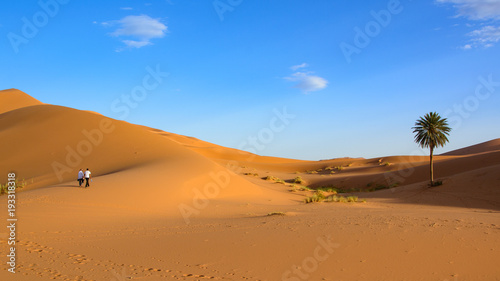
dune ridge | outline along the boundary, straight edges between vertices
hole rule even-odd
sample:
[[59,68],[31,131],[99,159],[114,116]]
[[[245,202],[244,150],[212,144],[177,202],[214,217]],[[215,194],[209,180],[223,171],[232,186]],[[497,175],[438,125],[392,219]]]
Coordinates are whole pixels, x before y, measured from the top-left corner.
[[35,105],[40,105],[43,103],[21,91],[16,89],[7,89],[5,90],[0,90],[0,114],[6,112],[19,108]]

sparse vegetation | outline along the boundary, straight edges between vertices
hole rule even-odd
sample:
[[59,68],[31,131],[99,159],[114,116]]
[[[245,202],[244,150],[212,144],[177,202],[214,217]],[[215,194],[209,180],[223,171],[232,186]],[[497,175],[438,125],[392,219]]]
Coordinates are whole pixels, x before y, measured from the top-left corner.
[[0,195],[6,194],[8,190],[7,187],[7,185],[1,185],[0,183]]
[[274,181],[275,183],[284,184],[285,184],[285,181],[279,178],[272,176],[267,176],[262,179],[269,181]]
[[[28,184],[25,179],[19,180],[17,179],[13,182],[15,182],[16,190],[22,189],[23,188],[28,185]],[[8,184],[2,185],[1,183],[0,186],[0,195],[7,194],[8,192]],[[32,178],[31,183],[33,183],[33,179]]]
[[307,197],[304,201],[305,203],[320,202],[324,201],[326,197],[325,196],[322,191],[316,191],[313,196],[309,197]]
[[333,193],[337,194],[339,192],[337,188],[333,187],[319,187],[317,188],[316,189],[316,190],[326,192]]
[[285,212],[271,212],[266,215],[268,216],[284,216],[286,215]]
[[302,184],[306,183],[305,182],[302,178],[302,177],[299,176],[297,177],[293,180],[293,183]]
[[433,186],[439,186],[443,185],[443,181],[441,180],[437,180],[436,182],[435,180]]
[[365,191],[372,192],[380,190],[393,188],[399,186],[399,184],[398,182],[388,185],[380,184],[370,183],[366,186],[369,187],[371,187]]
[[344,168],[344,167],[340,165],[341,166],[337,166],[336,168],[338,171],[342,171]]
[[308,187],[306,186],[301,186],[300,189],[300,191],[310,191],[313,190]]
[[275,181],[277,178],[273,176],[267,176],[262,179],[270,181]]
[[358,201],[358,197],[356,196],[348,196],[347,198],[347,202],[356,202]]
[[257,177],[260,175],[258,173],[254,173],[246,172],[248,173],[244,173],[244,175],[253,176]]
[[326,202],[333,202],[348,203],[352,203],[359,202],[366,203],[366,199],[359,200],[357,196],[349,196],[347,197],[343,196],[333,195],[326,197],[321,193],[315,193],[314,195],[303,200],[306,203],[321,202],[325,201]]
[[389,166],[393,164],[389,162],[385,162],[384,164],[383,162],[383,166]]
[[314,170],[310,170],[306,172],[309,174],[317,174],[318,172]]

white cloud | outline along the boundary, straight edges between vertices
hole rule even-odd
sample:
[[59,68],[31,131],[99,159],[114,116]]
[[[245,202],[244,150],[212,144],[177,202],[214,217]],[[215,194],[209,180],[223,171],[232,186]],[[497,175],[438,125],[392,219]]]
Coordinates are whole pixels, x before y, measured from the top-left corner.
[[[468,43],[461,47],[462,49],[467,50],[474,48],[481,47],[486,48],[494,46],[494,44],[500,41],[500,26],[495,25],[500,18],[500,0],[435,0],[439,3],[452,3],[458,12],[457,16],[466,18],[473,21],[486,21],[491,24],[472,31],[467,34],[471,39]],[[466,27],[473,27],[474,24],[467,23]]]
[[299,65],[295,65],[289,68],[292,69],[294,71],[295,71],[301,68],[307,67],[310,66],[306,63],[303,63]]
[[475,30],[469,33],[468,36],[472,37],[471,42],[473,44],[469,44],[463,47],[466,48],[470,45],[469,49],[474,46],[477,47],[482,47],[486,48],[491,47],[496,43],[500,41],[500,26],[484,26],[483,28]]
[[101,23],[105,26],[112,26],[117,25],[120,27],[109,35],[122,38],[122,42],[128,47],[139,48],[149,45],[152,45],[151,39],[156,38],[161,38],[165,36],[166,32],[168,32],[168,27],[158,19],[154,19],[146,15],[141,15],[137,16],[127,16],[119,20]]
[[437,2],[442,3],[451,3],[457,8],[458,12],[458,16],[466,17],[472,20],[477,20],[500,19],[500,1],[496,0],[437,0]]
[[124,10],[133,10],[133,8],[129,7],[122,7],[119,9]]
[[321,77],[313,75],[312,76],[310,72],[295,72],[289,77],[285,77],[286,80],[297,82],[297,83],[294,87],[298,88],[307,93],[321,90],[327,87],[328,81],[325,79]]
[[122,42],[126,44],[129,47],[136,48],[140,48],[149,45],[153,44],[152,43],[147,41],[142,41],[126,40],[122,40]]

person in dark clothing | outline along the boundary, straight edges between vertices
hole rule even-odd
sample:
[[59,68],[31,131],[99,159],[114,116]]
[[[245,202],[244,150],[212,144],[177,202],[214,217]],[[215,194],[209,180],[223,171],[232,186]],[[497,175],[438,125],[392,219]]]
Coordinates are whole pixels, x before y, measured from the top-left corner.
[[91,180],[91,173],[88,168],[87,169],[84,174],[86,182],[85,188],[90,186],[89,183],[90,178]]

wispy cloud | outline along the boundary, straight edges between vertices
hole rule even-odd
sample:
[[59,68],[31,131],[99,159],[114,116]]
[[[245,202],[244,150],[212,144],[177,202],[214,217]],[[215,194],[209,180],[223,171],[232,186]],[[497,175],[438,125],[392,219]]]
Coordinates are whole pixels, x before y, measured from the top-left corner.
[[487,48],[491,47],[496,43],[500,41],[500,26],[485,26],[480,29],[474,30],[468,34],[471,38],[471,44],[464,45],[464,49],[469,49],[473,47],[482,47]]
[[133,8],[129,7],[122,7],[119,9],[124,10],[133,10]]
[[500,19],[500,1],[496,0],[437,0],[438,3],[449,3],[454,5],[458,12],[457,16],[465,17],[472,20],[477,20]]
[[[488,22],[488,25],[483,25],[480,29],[476,29],[468,33],[467,36],[471,38],[468,43],[461,47],[462,49],[467,50],[474,48],[488,48],[500,41],[500,27],[497,23],[500,18],[500,0],[436,0],[438,3],[451,4],[457,9],[457,17],[463,17],[473,21],[477,21]],[[474,26],[468,24],[466,26]]]
[[[327,87],[328,81],[322,77],[314,75],[312,71],[302,72],[299,71],[294,73],[287,77],[284,77],[285,80],[296,82],[294,87],[302,90],[305,94],[312,92],[321,90]],[[295,71],[298,69],[308,67],[308,64],[305,63],[298,65],[296,65],[289,68]]]
[[301,68],[308,67],[308,64],[306,63],[302,63],[302,64],[291,66],[290,69],[293,69],[291,70],[295,71]]
[[161,38],[165,36],[166,32],[168,32],[168,27],[158,19],[154,19],[146,15],[141,15],[137,16],[127,16],[119,20],[106,22],[101,23],[105,26],[119,26],[116,30],[109,35],[121,38],[121,40],[127,47],[134,48],[140,48],[148,45],[152,45],[151,39],[156,38]]

